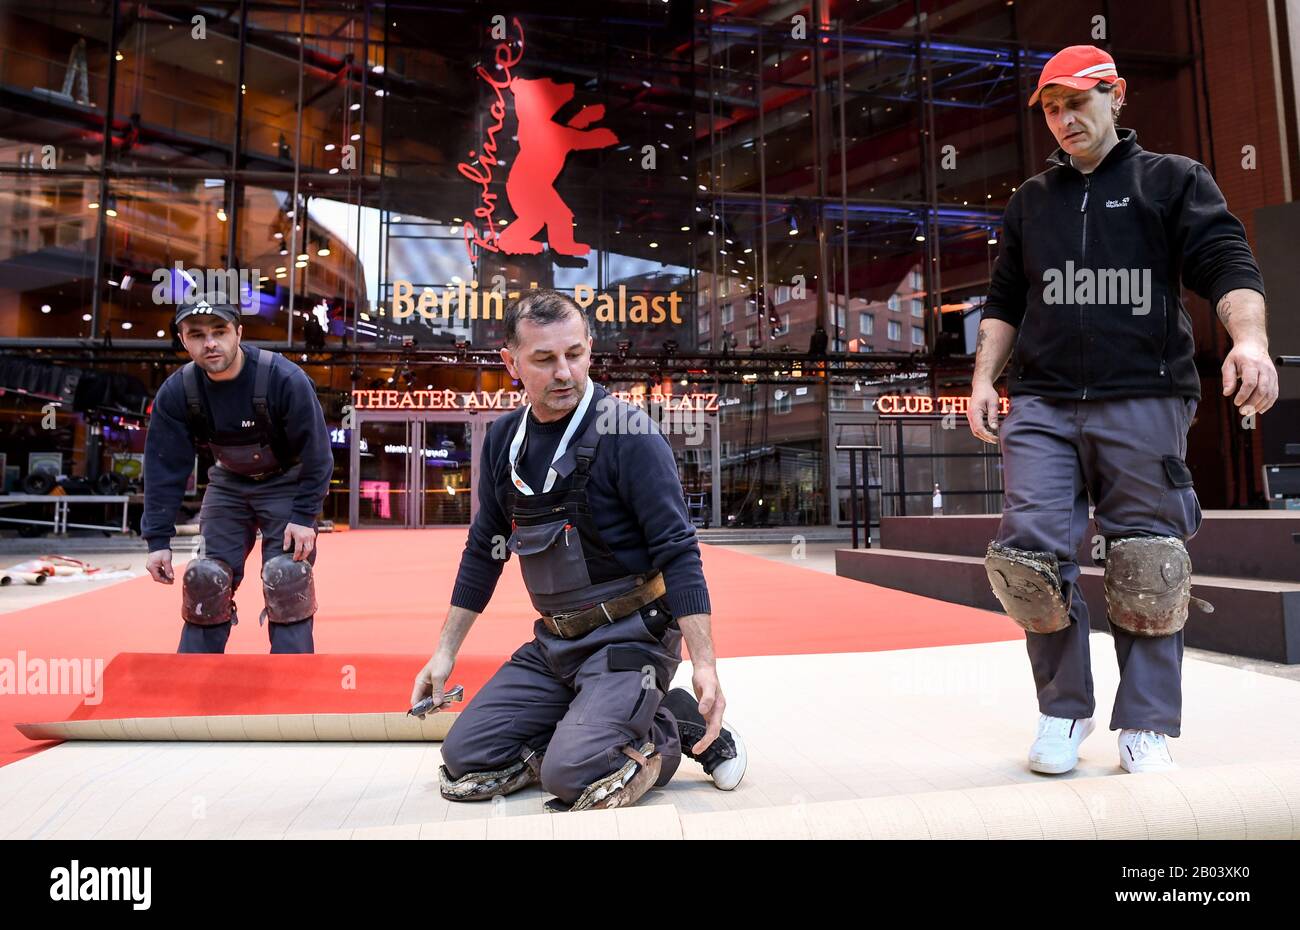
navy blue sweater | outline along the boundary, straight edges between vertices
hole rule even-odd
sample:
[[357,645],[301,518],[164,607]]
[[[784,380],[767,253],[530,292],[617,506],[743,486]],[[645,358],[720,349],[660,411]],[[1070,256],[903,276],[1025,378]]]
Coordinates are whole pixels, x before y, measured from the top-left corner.
[[[675,617],[711,612],[694,525],[689,522],[675,460],[666,437],[653,430],[653,420],[643,411],[631,407],[626,422],[639,421],[634,429],[602,435],[587,487],[593,517],[603,540],[622,564],[635,574],[656,569],[664,573],[667,606]],[[484,441],[478,482],[479,508],[468,535],[451,599],[452,604],[478,613],[486,609],[510,551],[500,544],[506,559],[493,559],[494,538],[507,539],[512,531],[505,498],[510,488],[509,445],[524,413],[522,409],[498,418],[490,427]],[[540,494],[554,450],[573,415],[542,425],[529,413],[525,449],[519,469],[521,477]],[[593,401],[575,437],[600,413],[600,401],[608,392],[596,385]]]
[[[166,379],[156,395],[146,438],[144,473],[145,502],[140,531],[151,551],[169,548],[176,516],[194,461],[196,448],[187,423],[185,394],[180,368]],[[312,381],[300,367],[274,352],[267,392],[269,412],[273,423],[282,424],[289,449],[302,462],[290,522],[313,528],[328,488],[333,469],[333,458],[322,410]],[[245,356],[240,374],[232,381],[214,381],[200,370],[199,388],[208,403],[214,430],[254,434],[256,430],[242,426],[256,419],[252,403],[259,348],[243,345]]]

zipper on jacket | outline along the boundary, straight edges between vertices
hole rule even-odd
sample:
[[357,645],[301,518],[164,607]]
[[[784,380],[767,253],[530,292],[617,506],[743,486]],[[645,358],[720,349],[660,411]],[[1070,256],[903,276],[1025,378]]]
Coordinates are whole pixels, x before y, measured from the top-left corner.
[[1165,357],[1168,347],[1168,337],[1169,319],[1166,296],[1162,295],[1162,319],[1163,337],[1160,355],[1160,365],[1158,374],[1162,377],[1166,375],[1166,361]]
[[[1086,359],[1085,321],[1083,307],[1079,306],[1080,330],[1080,375],[1082,386],[1082,395],[1081,399],[1086,400],[1087,396]],[[1086,210],[1090,191],[1090,179],[1089,175],[1084,175],[1084,194],[1080,208],[1082,219],[1081,252],[1081,266],[1086,267],[1087,214]]]

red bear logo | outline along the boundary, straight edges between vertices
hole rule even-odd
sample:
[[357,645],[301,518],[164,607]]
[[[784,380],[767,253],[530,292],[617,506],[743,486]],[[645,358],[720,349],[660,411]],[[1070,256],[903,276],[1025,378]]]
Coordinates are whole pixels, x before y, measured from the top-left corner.
[[558,254],[583,257],[590,252],[590,245],[575,241],[572,213],[554,187],[569,152],[608,147],[620,141],[609,128],[587,129],[604,117],[604,105],[587,105],[564,125],[553,120],[555,113],[573,98],[576,89],[572,83],[558,83],[548,78],[534,79],[515,78],[510,83],[518,121],[518,153],[506,181],[506,195],[517,218],[501,232],[495,242],[501,251],[511,254],[539,254],[544,246],[534,238],[545,228],[550,248]]

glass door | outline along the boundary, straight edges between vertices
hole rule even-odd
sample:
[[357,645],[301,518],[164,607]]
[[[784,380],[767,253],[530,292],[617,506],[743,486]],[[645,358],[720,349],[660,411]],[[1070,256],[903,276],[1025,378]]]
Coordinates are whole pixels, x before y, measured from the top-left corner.
[[471,523],[472,487],[472,423],[468,421],[425,420],[419,424],[422,453],[417,469],[420,482],[419,495],[420,505],[418,517],[422,526],[457,525],[462,526]]
[[356,518],[354,525],[362,527],[408,527],[412,525],[412,452],[418,424],[415,420],[363,420],[356,426],[358,450],[356,489]]

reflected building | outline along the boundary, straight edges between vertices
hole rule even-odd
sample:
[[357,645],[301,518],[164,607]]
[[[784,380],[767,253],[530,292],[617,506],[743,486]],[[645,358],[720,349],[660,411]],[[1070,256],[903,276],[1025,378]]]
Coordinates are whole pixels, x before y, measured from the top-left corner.
[[[595,337],[594,377],[657,411],[700,414],[698,432],[669,432],[694,516],[712,526],[844,526],[849,518],[848,446],[868,446],[873,514],[927,514],[937,484],[949,514],[1000,509],[1000,458],[969,435],[962,417],[883,412],[879,397],[925,397],[940,406],[968,391],[975,335],[1007,200],[1056,147],[1039,114],[1024,107],[1042,65],[1060,46],[1092,41],[1093,15],[1102,16],[1129,93],[1124,119],[1150,150],[1185,154],[1209,164],[1259,249],[1287,223],[1255,223],[1255,210],[1285,210],[1298,176],[1293,59],[1281,53],[1254,70],[1231,66],[1227,49],[1268,25],[1286,45],[1299,30],[1282,4],[1175,1],[1059,5],[1048,0],[824,0],[800,6],[758,0],[737,5],[666,2],[484,3],[214,2],[198,8],[125,2],[98,5],[2,0],[0,18],[0,446],[9,490],[27,477],[30,451],[58,452],[69,473],[93,478],[140,453],[150,396],[182,359],[171,339],[169,306],[157,302],[157,275],[174,288],[178,269],[251,271],[243,338],[287,353],[315,380],[332,430],[337,466],[325,517],[357,525],[408,526],[467,522],[485,426],[519,395],[499,360],[504,304],[533,285],[568,291],[589,311]],[[1205,387],[1188,457],[1205,507],[1260,503],[1260,465],[1289,456],[1280,430],[1241,431],[1214,384],[1227,339],[1202,300],[1186,293]],[[1282,116],[1281,126],[1228,122],[1243,98]],[[1259,157],[1251,172],[1235,171],[1246,128]],[[39,428],[51,402],[59,428]]]

